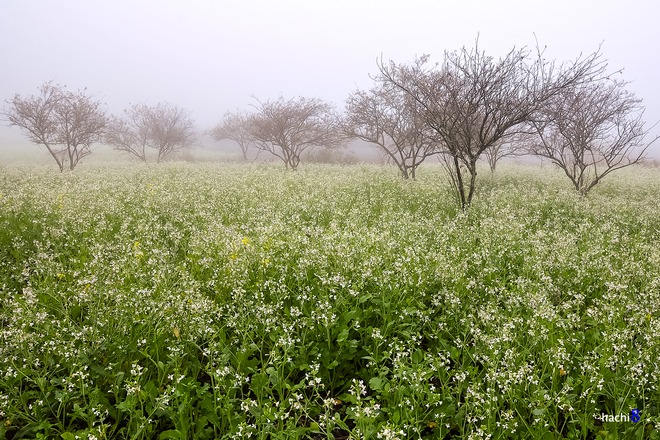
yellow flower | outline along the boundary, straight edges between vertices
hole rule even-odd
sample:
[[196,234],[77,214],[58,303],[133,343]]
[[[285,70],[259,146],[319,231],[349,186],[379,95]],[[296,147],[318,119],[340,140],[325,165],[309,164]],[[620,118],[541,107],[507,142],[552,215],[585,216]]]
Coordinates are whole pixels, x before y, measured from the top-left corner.
[[427,426],[430,428],[436,428],[437,426],[438,425],[434,422],[429,422]]
[[138,248],[139,247],[139,243],[137,240],[134,244],[134,247]]
[[242,239],[242,243],[247,245],[248,244],[250,243],[247,237],[245,237]]
[[562,368],[561,367],[559,371],[560,375],[560,376],[564,376],[566,373],[564,369]]
[[64,278],[65,276],[64,274],[60,273],[58,273],[57,277],[60,279]]

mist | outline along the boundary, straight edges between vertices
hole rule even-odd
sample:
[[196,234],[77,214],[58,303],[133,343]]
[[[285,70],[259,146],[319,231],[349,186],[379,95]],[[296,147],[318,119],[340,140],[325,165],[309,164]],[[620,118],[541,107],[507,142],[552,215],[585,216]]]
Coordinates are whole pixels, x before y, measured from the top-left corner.
[[[247,109],[259,99],[302,96],[320,98],[341,107],[348,94],[357,88],[368,88],[372,82],[370,75],[377,73],[376,58],[410,63],[417,55],[430,54],[433,61],[441,61],[444,52],[474,46],[477,36],[480,48],[495,57],[503,56],[514,47],[546,47],[545,58],[568,62],[601,48],[611,73],[623,69],[617,78],[633,82],[627,87],[645,101],[645,119],[649,126],[660,120],[660,91],[657,87],[656,19],[660,6],[650,1],[631,1],[623,8],[621,2],[605,1],[534,3],[519,1],[494,2],[480,1],[453,2],[435,1],[389,2],[377,1],[250,1],[240,2],[186,1],[118,1],[108,2],[9,0],[0,5],[0,31],[3,40],[0,75],[0,97],[3,102],[16,94],[31,95],[46,81],[66,85],[69,90],[86,89],[107,104],[108,113],[119,114],[132,103],[155,104],[166,101],[190,110],[201,132],[214,127],[228,110]],[[18,128],[8,128],[5,124],[0,127],[1,151],[38,148],[24,140]],[[660,156],[660,144],[651,146],[650,156]],[[660,134],[656,126],[648,138]],[[214,142],[205,138],[204,145],[213,146]]]

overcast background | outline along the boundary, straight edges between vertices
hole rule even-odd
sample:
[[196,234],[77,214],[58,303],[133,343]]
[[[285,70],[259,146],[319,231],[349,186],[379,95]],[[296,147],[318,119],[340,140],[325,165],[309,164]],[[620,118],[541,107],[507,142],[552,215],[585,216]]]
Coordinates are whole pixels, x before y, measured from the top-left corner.
[[[247,109],[254,95],[262,100],[279,97],[318,97],[341,106],[349,93],[356,88],[368,88],[372,82],[368,75],[377,73],[376,57],[402,62],[412,61],[416,55],[431,54],[433,60],[440,61],[444,51],[473,46],[478,34],[480,48],[498,58],[516,46],[535,46],[535,34],[541,46],[547,46],[547,57],[563,61],[596,51],[602,42],[602,52],[609,61],[608,71],[624,70],[620,78],[634,82],[628,87],[644,100],[648,125],[660,120],[660,87],[658,80],[660,33],[657,22],[660,11],[658,0],[598,1],[565,0],[538,2],[528,0],[466,1],[348,1],[340,0],[166,1],[118,0],[108,1],[42,0],[0,0],[0,99],[2,103],[15,94],[32,95],[43,82],[52,80],[72,90],[86,88],[106,103],[109,111],[118,114],[131,103],[144,102],[150,104],[166,101],[190,109],[201,130],[212,128],[228,110]],[[17,127],[9,128],[0,125],[0,147],[38,148],[26,145]],[[660,140],[650,152],[660,158]]]

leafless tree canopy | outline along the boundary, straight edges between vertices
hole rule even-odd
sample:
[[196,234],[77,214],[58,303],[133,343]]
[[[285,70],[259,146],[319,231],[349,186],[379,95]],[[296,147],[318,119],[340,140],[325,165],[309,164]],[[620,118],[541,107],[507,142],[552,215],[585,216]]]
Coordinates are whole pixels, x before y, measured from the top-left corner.
[[72,92],[66,90],[61,86],[47,82],[40,87],[38,94],[23,98],[17,94],[12,99],[7,101],[10,109],[3,111],[3,117],[13,126],[18,126],[31,141],[39,145],[44,145],[55,160],[61,172],[67,167],[72,171],[81,159],[91,154],[91,145],[101,139],[107,122],[106,113],[101,103],[84,91]]
[[281,159],[287,168],[296,169],[300,162],[301,153],[311,147],[321,147],[331,149],[341,146],[346,141],[342,135],[340,122],[332,106],[318,99],[299,98],[286,101],[282,97],[274,101],[259,102],[255,106],[256,112],[250,118],[251,135],[257,149],[268,152]]
[[147,159],[147,147],[155,150],[157,154],[157,162],[161,162],[170,154],[190,146],[196,138],[195,124],[188,111],[167,103],[159,103],[153,108],[143,104],[137,104],[126,110],[123,118],[112,118],[104,141],[116,150],[128,152],[137,156],[146,163]]
[[498,162],[505,157],[514,157],[526,154],[528,141],[531,136],[529,133],[520,133],[516,135],[505,137],[494,143],[484,150],[484,154],[489,165],[491,172],[495,173]]
[[235,141],[240,147],[244,160],[247,161],[248,159],[247,153],[249,148],[253,143],[253,137],[251,131],[250,116],[242,112],[233,113],[227,112],[221,122],[208,133],[217,141],[228,139]]
[[477,173],[476,163],[486,149],[500,141],[523,131],[525,125],[545,102],[565,89],[590,81],[604,70],[598,52],[569,64],[558,66],[543,59],[541,51],[534,58],[528,49],[514,49],[498,61],[478,50],[478,46],[471,50],[463,49],[456,52],[446,53],[442,64],[428,67],[428,56],[423,56],[411,65],[398,65],[392,62],[388,64],[380,63],[380,80],[396,85],[408,94],[424,108],[426,122],[435,132],[449,156],[448,168],[460,205],[465,209],[471,202],[474,193]]
[[376,145],[387,155],[388,159],[396,164],[404,178],[414,177],[417,167],[428,157],[438,152],[438,145],[433,138],[433,134],[426,123],[421,105],[398,87],[386,82],[381,82],[368,91],[359,90],[352,93],[346,101],[346,113],[344,125],[344,130],[347,135],[353,138],[357,138]]
[[158,154],[157,163],[163,161],[169,154],[182,149],[190,147],[196,138],[196,132],[194,120],[192,119],[189,111],[167,103],[161,103],[149,109],[150,121],[150,147],[155,148]]
[[532,153],[548,159],[562,169],[579,192],[585,196],[604,176],[613,171],[639,162],[644,159],[645,151],[657,138],[648,143],[643,142],[649,131],[644,129],[642,118],[644,110],[639,99],[632,93],[625,90],[626,83],[606,78],[563,90],[546,104],[540,113],[541,117],[532,124],[539,135],[531,148]]
[[113,117],[110,119],[104,140],[105,143],[113,147],[115,150],[128,152],[136,156],[146,163],[147,161],[147,147],[150,139],[149,132],[150,127],[149,112],[145,105],[134,104],[130,109],[124,110],[124,118]]

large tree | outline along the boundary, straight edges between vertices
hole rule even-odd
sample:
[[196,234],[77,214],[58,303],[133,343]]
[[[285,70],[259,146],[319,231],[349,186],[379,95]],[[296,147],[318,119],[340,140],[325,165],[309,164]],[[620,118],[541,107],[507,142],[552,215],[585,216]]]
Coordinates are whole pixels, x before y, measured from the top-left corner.
[[459,204],[464,209],[470,205],[476,185],[477,162],[487,148],[525,131],[525,125],[544,103],[564,90],[592,80],[601,73],[604,67],[597,52],[568,64],[556,66],[554,62],[547,62],[539,50],[536,57],[528,49],[512,49],[504,58],[496,59],[479,50],[478,45],[473,49],[445,53],[444,62],[428,68],[428,56],[424,56],[411,65],[403,65],[379,63],[380,75],[378,79],[395,85],[407,93],[424,108],[426,121],[442,143],[448,157],[447,163]]
[[539,136],[531,144],[530,152],[549,160],[563,170],[578,191],[585,195],[608,174],[616,170],[638,163],[645,158],[645,153],[648,147],[659,138],[657,136],[648,143],[644,141],[649,131],[642,120],[644,109],[639,98],[625,89],[626,82],[605,78],[601,80],[564,90],[548,102],[540,112],[540,117],[531,123]]
[[123,118],[113,117],[109,126],[104,141],[118,151],[124,151],[132,154],[147,162],[147,147],[156,151],[156,160],[159,164],[171,153],[190,147],[196,138],[196,130],[194,121],[191,116],[189,111],[166,102],[162,102],[153,107],[142,104],[136,104],[125,110]]
[[101,140],[107,123],[106,113],[101,102],[84,90],[75,92],[68,91],[62,86],[47,82],[39,88],[38,94],[24,98],[17,94],[7,102],[10,107],[2,112],[3,118],[9,122],[10,126],[18,126],[33,143],[44,145],[62,171],[66,168],[73,170],[81,159],[92,153],[91,144]]
[[438,147],[426,122],[420,104],[399,88],[385,82],[377,84],[368,91],[359,90],[352,93],[346,101],[346,113],[344,123],[344,130],[348,136],[366,141],[379,147],[386,155],[388,159],[396,164],[404,179],[415,178],[416,168],[428,157],[439,152]]
[[320,147],[331,149],[341,146],[345,141],[341,128],[340,119],[335,112],[333,106],[318,99],[302,97],[286,100],[281,97],[274,101],[259,102],[255,106],[256,112],[250,116],[251,135],[257,149],[268,152],[282,160],[287,168],[294,170],[298,167],[302,153],[310,147]]

